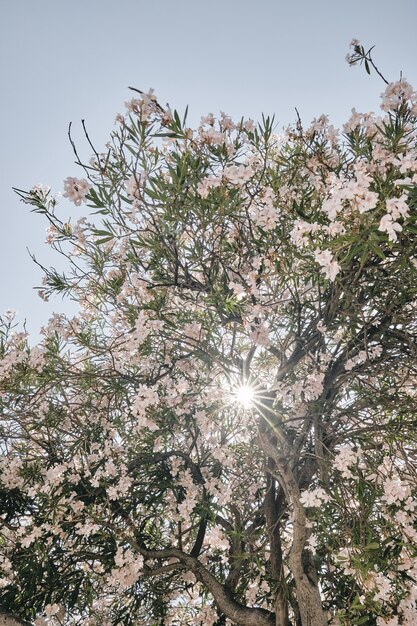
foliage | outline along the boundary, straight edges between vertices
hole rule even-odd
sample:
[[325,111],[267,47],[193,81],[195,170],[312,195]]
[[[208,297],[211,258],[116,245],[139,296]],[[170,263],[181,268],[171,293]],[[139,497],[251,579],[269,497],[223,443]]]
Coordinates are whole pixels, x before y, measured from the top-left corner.
[[[41,297],[63,292],[80,305],[76,318],[56,314],[43,329],[41,343],[33,347],[8,312],[2,321],[1,362],[1,608],[36,624],[55,623],[94,625],[296,625],[413,625],[417,609],[416,454],[417,204],[416,95],[404,80],[388,84],[382,100],[383,117],[354,112],[340,135],[323,115],[305,129],[300,120],[278,136],[269,116],[260,123],[207,115],[196,130],[188,128],[186,117],[161,107],[152,92],[130,100],[105,150],[83,165],[86,179],[67,178],[64,195],[78,205],[86,201],[92,216],[67,224],[58,219],[57,200],[46,187],[18,193],[49,221],[47,242],[69,261],[65,274],[46,268]],[[352,60],[375,68],[370,55],[356,41]]]

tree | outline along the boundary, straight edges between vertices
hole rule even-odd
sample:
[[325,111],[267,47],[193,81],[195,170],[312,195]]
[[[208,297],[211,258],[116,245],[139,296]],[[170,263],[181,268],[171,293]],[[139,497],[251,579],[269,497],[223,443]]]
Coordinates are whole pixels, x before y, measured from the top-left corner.
[[[412,625],[417,611],[416,450],[417,208],[416,94],[405,80],[389,84],[382,98],[383,118],[354,112],[340,135],[323,115],[305,129],[300,120],[278,137],[272,119],[232,121],[227,115],[205,117],[194,131],[177,112],[160,106],[152,92],[135,94],[105,150],[84,164],[85,179],[67,178],[64,195],[78,205],[86,201],[93,214],[74,223],[59,220],[56,197],[40,186],[18,194],[49,222],[47,242],[68,261],[66,273],[47,268],[40,295],[65,294],[76,302],[80,311],[73,319],[57,313],[43,329],[40,345],[32,346],[7,312],[2,324],[1,591],[1,609],[35,624],[318,626],[326,624]],[[352,59],[374,67],[370,54],[355,41]]]

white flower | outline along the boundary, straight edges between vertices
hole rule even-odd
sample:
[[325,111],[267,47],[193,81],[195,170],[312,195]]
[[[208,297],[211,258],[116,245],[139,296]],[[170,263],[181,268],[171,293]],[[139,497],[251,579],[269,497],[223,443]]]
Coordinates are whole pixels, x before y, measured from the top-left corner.
[[328,217],[332,221],[336,218],[337,214],[341,211],[343,207],[341,203],[341,198],[337,194],[329,198],[324,201],[322,206],[322,210]]
[[323,391],[325,374],[321,372],[316,372],[307,376],[306,382],[303,390],[304,394],[306,400],[313,400],[318,398]]
[[238,283],[231,281],[230,281],[228,285],[228,286],[235,294],[238,300],[241,300],[245,295],[245,290],[244,286]]
[[330,222],[330,224],[329,225],[325,227],[325,229],[328,235],[331,236],[342,234],[343,234],[347,231],[346,230],[343,224],[339,222]]
[[145,385],[141,384],[138,389],[138,393],[131,406],[131,413],[138,418],[136,424],[136,430],[139,431],[143,428],[147,428],[154,432],[158,427],[152,420],[147,417],[147,410],[149,407],[157,405],[159,402],[159,397],[157,392],[154,388],[148,387]]
[[124,549],[119,546],[114,558],[115,563],[115,567],[112,571],[111,582],[122,588],[127,588],[137,581],[141,574],[144,561],[142,556],[134,554],[131,549]]

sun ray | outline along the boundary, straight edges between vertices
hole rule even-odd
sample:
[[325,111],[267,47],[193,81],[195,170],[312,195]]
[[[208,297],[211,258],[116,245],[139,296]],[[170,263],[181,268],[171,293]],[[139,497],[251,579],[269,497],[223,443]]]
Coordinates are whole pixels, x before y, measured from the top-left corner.
[[249,409],[253,405],[255,397],[255,392],[254,388],[247,384],[243,384],[236,388],[234,392],[235,401],[245,409]]

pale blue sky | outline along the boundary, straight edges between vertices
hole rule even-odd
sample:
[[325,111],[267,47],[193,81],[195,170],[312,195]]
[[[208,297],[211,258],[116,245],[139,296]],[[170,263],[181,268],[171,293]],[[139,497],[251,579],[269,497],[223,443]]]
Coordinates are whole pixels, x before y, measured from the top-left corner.
[[[349,68],[344,59],[353,36],[369,46],[375,45],[374,58],[389,80],[397,80],[401,71],[417,89],[417,0],[273,0],[157,0],[0,0],[1,118],[0,233],[1,275],[0,312],[12,307],[19,310],[19,320],[27,319],[29,330],[35,334],[53,311],[68,311],[68,304],[58,299],[45,305],[31,287],[41,284],[41,272],[32,264],[26,246],[46,265],[55,261],[44,241],[46,225],[41,217],[30,213],[11,191],[12,186],[28,189],[38,182],[50,185],[54,191],[61,191],[64,177],[79,175],[67,137],[68,122],[72,121],[82,154],[88,159],[89,151],[81,144],[80,120],[84,118],[96,147],[102,148],[112,130],[115,113],[123,110],[123,102],[129,98],[128,84],[145,90],[154,87],[160,101],[181,110],[190,105],[190,121],[197,122],[203,113],[225,111],[234,117],[260,118],[261,113],[275,114],[280,127],[294,121],[296,106],[306,123],[322,113],[329,114],[334,125],[341,125],[354,105],[359,111],[378,110],[383,83],[376,77],[368,77],[361,68]],[[60,207],[60,216],[78,216],[83,212],[63,201]]]

